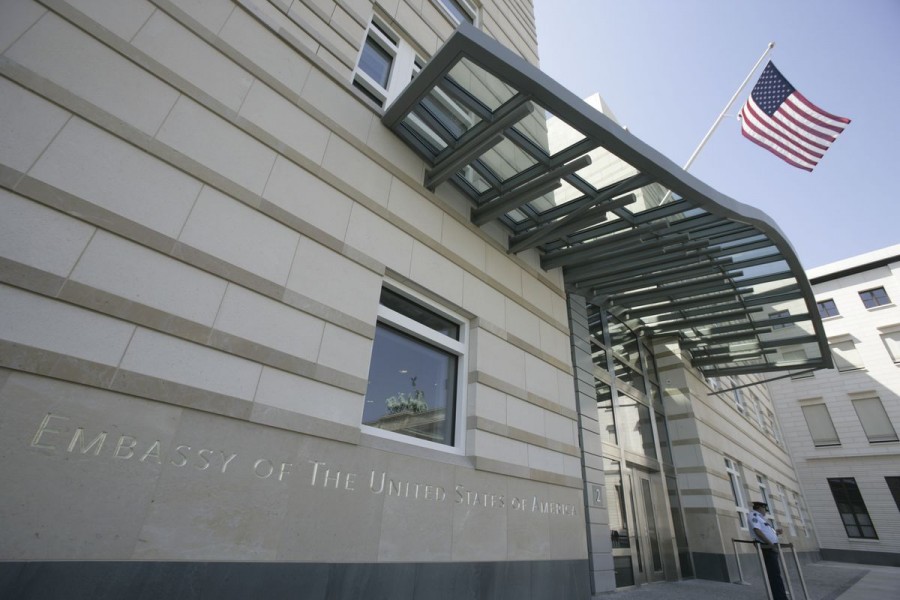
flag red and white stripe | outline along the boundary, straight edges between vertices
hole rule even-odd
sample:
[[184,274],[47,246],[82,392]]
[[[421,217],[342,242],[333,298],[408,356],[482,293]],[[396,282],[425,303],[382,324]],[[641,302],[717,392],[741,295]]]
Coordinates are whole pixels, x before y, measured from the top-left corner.
[[786,80],[770,60],[741,111],[742,135],[792,165],[808,171],[813,169],[836,138],[851,121],[847,118],[836,116],[821,109],[807,99]]

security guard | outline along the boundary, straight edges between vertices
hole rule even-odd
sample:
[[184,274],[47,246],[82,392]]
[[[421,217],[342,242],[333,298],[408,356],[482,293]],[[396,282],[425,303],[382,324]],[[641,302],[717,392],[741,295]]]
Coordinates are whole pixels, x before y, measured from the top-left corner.
[[775,530],[765,518],[765,514],[769,509],[765,502],[756,501],[751,504],[753,509],[750,513],[749,520],[751,533],[757,542],[761,543],[761,549],[772,594],[773,600],[787,600],[787,596],[782,578],[778,552],[778,535],[782,533],[781,529]]

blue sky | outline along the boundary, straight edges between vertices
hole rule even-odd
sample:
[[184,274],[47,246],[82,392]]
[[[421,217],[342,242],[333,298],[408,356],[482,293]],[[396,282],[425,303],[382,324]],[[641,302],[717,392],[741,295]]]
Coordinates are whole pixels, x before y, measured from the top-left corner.
[[900,187],[894,177],[900,174],[900,108],[900,0],[643,0],[535,0],[541,69],[582,98],[599,91],[623,126],[682,166],[770,42],[777,44],[769,58],[798,90],[824,110],[853,120],[812,173],[796,169],[742,137],[736,115],[762,69],[761,65],[689,171],[725,195],[761,209],[774,219],[789,239],[806,269],[900,243]]

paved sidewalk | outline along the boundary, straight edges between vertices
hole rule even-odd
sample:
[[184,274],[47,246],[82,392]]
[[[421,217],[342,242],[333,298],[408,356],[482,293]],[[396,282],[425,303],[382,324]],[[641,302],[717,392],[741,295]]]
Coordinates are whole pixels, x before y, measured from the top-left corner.
[[[803,566],[803,572],[810,600],[897,600],[900,596],[900,567],[886,567],[821,561]],[[752,574],[747,576],[751,583],[747,585],[717,582],[698,579],[645,585],[635,589],[600,594],[594,597],[600,600],[766,600],[766,592],[760,578],[753,578]],[[804,600],[803,591],[796,573],[792,573],[791,581],[795,600]]]

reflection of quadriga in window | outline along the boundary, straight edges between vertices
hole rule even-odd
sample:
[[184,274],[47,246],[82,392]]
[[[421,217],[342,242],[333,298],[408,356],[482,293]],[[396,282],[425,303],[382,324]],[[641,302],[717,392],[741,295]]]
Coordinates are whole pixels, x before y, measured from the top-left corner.
[[458,408],[459,365],[463,350],[461,325],[440,314],[388,289],[383,289],[381,297],[363,415],[363,425],[390,432],[389,436],[409,436],[441,445],[454,446]]

